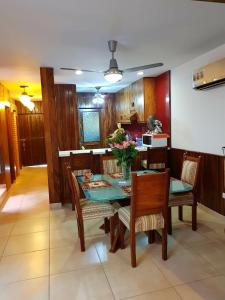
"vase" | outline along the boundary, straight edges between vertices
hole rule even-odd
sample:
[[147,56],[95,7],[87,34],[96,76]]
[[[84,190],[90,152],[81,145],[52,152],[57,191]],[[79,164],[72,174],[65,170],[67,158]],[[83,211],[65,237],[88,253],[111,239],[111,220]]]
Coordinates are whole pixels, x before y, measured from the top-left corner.
[[122,164],[122,167],[123,179],[126,180],[126,181],[130,179],[131,170],[131,166],[125,165],[127,164]]

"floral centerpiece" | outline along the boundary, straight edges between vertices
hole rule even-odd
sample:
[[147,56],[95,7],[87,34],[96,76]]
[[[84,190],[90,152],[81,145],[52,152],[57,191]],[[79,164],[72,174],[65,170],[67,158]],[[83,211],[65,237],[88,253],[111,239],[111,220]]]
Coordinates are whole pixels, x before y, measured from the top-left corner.
[[136,142],[133,141],[128,139],[125,132],[123,128],[117,128],[119,129],[115,130],[113,134],[109,136],[106,140],[106,143],[112,148],[112,152],[113,154],[117,159],[117,165],[122,167],[122,169],[123,175],[125,179],[128,179],[130,175],[131,166],[136,157],[138,152],[136,149]]

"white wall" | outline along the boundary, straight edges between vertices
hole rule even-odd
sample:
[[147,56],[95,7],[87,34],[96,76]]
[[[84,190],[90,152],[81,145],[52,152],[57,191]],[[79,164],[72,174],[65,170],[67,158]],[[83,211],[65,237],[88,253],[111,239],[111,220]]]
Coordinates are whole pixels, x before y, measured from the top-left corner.
[[172,70],[171,75],[171,115],[172,137],[172,147],[176,148],[196,151],[221,155],[222,153],[221,147],[225,145],[225,85],[213,89],[202,91],[197,91],[192,88],[192,74],[195,69],[225,57],[225,44],[195,59]]

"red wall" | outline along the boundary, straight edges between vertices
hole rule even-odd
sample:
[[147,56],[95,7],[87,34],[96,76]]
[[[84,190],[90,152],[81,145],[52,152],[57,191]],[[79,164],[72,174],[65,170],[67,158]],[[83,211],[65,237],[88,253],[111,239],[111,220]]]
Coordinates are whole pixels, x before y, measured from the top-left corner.
[[155,117],[161,121],[163,125],[163,132],[170,134],[170,72],[168,71],[168,72],[164,73],[159,76],[155,78],[155,89],[156,109],[156,115]]

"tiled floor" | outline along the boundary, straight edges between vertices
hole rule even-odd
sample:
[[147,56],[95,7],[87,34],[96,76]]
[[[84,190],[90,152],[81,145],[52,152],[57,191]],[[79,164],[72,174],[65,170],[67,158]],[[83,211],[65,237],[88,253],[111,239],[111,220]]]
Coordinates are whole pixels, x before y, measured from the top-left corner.
[[182,223],[177,220],[174,210],[174,233],[169,239],[169,259],[165,262],[161,260],[161,245],[157,243],[148,246],[146,236],[140,233],[137,237],[137,254],[138,268],[132,269],[130,265],[130,253],[129,244],[124,250],[120,250],[115,254],[109,253],[109,239],[99,228],[102,222],[101,220],[92,221],[85,224],[86,240],[86,253],[80,252],[75,219],[70,207],[49,209],[48,200],[46,168],[25,168],[12,188],[8,199],[1,211],[0,222],[0,300],[16,299],[41,300],[103,299],[170,300],[186,299],[196,300],[205,299],[220,300],[225,299],[225,222],[224,217],[211,213],[200,207],[198,211],[199,227],[197,232],[192,231],[190,225],[190,209],[186,209],[184,214],[186,222]]

